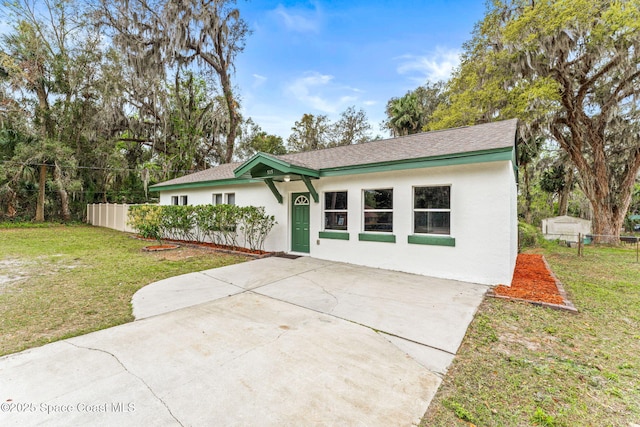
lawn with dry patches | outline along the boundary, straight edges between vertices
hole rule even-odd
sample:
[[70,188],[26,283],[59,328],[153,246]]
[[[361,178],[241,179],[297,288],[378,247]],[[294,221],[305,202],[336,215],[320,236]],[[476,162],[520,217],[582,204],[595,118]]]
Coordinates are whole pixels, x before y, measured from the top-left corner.
[[247,257],[217,253],[209,249],[181,248],[169,252],[149,253],[141,250],[148,242],[137,240],[127,234],[103,228],[83,226],[60,227],[0,229],[0,356],[39,345],[132,321],[131,298],[136,291],[147,284],[172,276],[208,269],[245,261]]
[[422,422],[422,426],[529,426],[533,425],[548,426],[606,425],[627,427],[640,422],[640,264],[636,263],[634,250],[626,248],[590,248],[581,259],[575,250],[555,245],[536,252],[543,254],[579,312],[574,313],[500,299],[485,298],[449,371]]

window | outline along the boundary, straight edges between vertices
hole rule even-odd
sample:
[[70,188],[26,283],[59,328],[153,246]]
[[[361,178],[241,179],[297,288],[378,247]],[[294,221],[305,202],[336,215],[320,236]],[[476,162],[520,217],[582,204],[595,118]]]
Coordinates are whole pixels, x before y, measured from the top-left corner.
[[180,205],[186,205],[188,204],[188,200],[187,195],[183,195],[181,196],[180,197]]
[[219,193],[213,193],[212,196],[212,204],[215,205],[227,204],[231,205],[235,205],[235,193],[225,193],[227,194]]
[[174,205],[178,205],[179,203],[179,197],[177,196],[172,196],[171,199],[171,204]]
[[347,230],[347,191],[342,191],[340,192],[325,192],[324,203],[324,230]]
[[450,186],[434,186],[432,187],[414,187],[414,233],[446,235],[450,235],[450,217],[451,213],[450,206]]
[[381,232],[393,233],[393,189],[381,189],[377,190],[364,190],[363,194],[364,204],[364,231]]

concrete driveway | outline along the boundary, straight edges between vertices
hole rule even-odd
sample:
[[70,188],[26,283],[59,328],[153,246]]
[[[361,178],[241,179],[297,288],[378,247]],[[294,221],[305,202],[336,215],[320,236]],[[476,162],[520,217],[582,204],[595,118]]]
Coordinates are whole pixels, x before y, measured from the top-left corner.
[[459,346],[487,287],[485,286],[305,258],[294,259],[269,258],[167,279],[142,288],[133,298],[135,322],[40,347],[0,358],[0,425],[128,425],[331,426],[408,426],[419,422]]

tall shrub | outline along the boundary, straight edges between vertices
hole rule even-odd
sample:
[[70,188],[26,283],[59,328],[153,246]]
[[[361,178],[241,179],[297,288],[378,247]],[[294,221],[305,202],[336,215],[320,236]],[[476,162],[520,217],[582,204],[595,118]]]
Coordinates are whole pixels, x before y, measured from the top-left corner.
[[193,241],[195,237],[195,224],[196,226],[195,216],[196,206],[164,205],[161,208],[161,226],[165,237],[177,240]]
[[266,215],[264,207],[259,207],[249,206],[242,209],[242,215],[241,228],[245,238],[245,242],[251,250],[263,250],[264,241],[271,230],[276,223],[274,216]]
[[214,206],[215,223],[217,226],[217,232],[221,244],[235,248],[239,245],[237,243],[238,231],[238,225],[241,219],[241,214],[242,208],[234,205],[221,204]]
[[252,250],[263,250],[264,243],[267,236],[276,223],[274,216],[266,215],[264,207],[240,207],[233,205],[208,205],[186,206],[164,205],[138,205],[129,207],[129,224],[142,236],[146,238],[153,238],[159,241],[163,238],[168,238],[179,240],[203,242],[207,241],[235,248],[239,247],[238,238],[241,231],[244,236],[244,245]]
[[162,206],[154,205],[137,205],[129,207],[128,215],[129,215],[128,223],[132,227],[144,238],[152,238],[161,243],[163,237],[162,216]]

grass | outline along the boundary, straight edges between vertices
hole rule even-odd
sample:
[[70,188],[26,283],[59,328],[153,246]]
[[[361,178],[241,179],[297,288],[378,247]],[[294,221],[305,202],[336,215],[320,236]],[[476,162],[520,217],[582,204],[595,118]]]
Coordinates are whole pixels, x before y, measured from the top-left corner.
[[129,235],[109,229],[83,226],[56,226],[39,228],[0,228],[0,355],[17,352],[31,347],[132,321],[131,296],[143,286],[168,277],[241,262],[247,257],[220,254],[204,250],[182,248],[175,251],[160,253],[148,253],[141,250],[148,242],[133,239]]
[[565,426],[588,425],[629,427],[632,423],[640,424],[640,264],[635,262],[635,249],[586,247],[584,258],[577,258],[576,250],[553,245],[537,251],[543,253],[579,311],[575,314],[527,304],[489,298],[483,302],[452,365],[422,422],[421,426],[467,426],[471,423],[484,426]]

